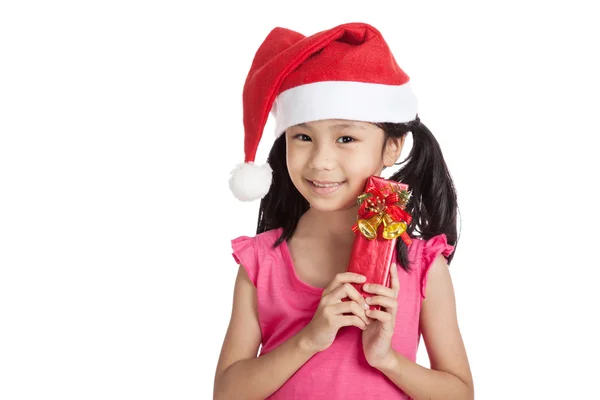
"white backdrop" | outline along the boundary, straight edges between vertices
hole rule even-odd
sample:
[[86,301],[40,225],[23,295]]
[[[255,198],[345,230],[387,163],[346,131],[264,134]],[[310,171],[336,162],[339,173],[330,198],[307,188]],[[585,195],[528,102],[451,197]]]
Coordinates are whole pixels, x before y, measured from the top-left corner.
[[[594,13],[581,2],[504,1],[495,3],[470,1],[302,2],[219,2],[206,6],[197,1],[125,1],[57,2],[5,1],[0,6],[0,399],[211,399],[214,371],[230,314],[236,265],[231,257],[230,239],[255,232],[258,203],[238,203],[226,186],[230,169],[243,159],[242,87],[255,51],[272,27],[283,26],[309,35],[345,22],[361,21],[373,24],[384,34],[401,67],[409,74],[419,101],[419,116],[438,138],[457,187],[461,214],[461,236],[451,271],[456,292],[459,321],[471,364],[478,400],[597,398],[598,347],[598,259],[597,172],[599,64],[596,51],[600,34]],[[256,160],[264,161],[273,139],[270,119]],[[418,361],[428,367],[426,350],[420,347]]]

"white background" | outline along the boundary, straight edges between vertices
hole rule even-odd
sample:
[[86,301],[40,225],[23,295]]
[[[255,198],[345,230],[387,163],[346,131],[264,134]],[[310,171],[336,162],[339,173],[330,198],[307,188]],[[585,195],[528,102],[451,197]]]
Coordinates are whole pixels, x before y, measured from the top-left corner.
[[[456,292],[459,321],[471,364],[478,400],[597,398],[598,362],[598,272],[597,159],[599,70],[597,14],[581,2],[524,1],[256,2],[202,4],[198,1],[49,2],[5,1],[0,10],[0,399],[211,399],[214,371],[229,319],[236,265],[231,257],[230,239],[255,233],[258,203],[239,204],[226,186],[230,170],[243,159],[242,87],[256,49],[271,29],[279,25],[309,35],[345,22],[370,22],[383,33],[402,68],[409,74],[419,101],[419,116],[438,138],[457,187],[461,214],[461,236],[451,270]],[[256,161],[263,162],[273,139],[270,119]],[[420,347],[418,362],[428,366],[425,348]]]

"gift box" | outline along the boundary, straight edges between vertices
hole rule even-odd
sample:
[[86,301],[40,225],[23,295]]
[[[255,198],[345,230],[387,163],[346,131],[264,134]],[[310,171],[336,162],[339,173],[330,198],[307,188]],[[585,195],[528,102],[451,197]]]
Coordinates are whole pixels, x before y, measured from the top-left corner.
[[[355,234],[351,255],[347,271],[356,273],[366,276],[366,282],[391,287],[390,276],[390,267],[398,237],[408,245],[412,242],[406,231],[407,227],[411,221],[411,216],[404,210],[410,198],[408,185],[376,176],[372,176],[367,179],[364,191],[357,199],[359,206],[357,222],[352,228]],[[363,284],[352,283],[358,292],[365,298],[374,295],[363,291]],[[371,305],[371,310],[380,310],[380,305]]]

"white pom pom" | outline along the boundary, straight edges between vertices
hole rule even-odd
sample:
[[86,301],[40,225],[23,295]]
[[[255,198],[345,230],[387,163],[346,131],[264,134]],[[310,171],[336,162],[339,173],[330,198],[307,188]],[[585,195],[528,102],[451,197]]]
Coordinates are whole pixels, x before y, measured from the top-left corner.
[[238,165],[231,173],[231,177],[229,181],[229,187],[236,198],[242,201],[251,201],[264,197],[268,192],[272,182],[272,169],[268,163],[259,166],[252,163],[244,163]]

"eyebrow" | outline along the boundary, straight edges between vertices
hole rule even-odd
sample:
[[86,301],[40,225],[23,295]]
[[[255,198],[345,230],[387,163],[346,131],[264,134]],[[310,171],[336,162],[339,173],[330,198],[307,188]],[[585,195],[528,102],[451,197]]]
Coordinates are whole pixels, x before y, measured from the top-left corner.
[[[367,129],[363,126],[352,122],[343,122],[345,123],[340,123],[332,125],[329,128],[330,131],[340,130],[348,128],[353,128],[362,130],[366,130]],[[296,126],[309,129],[311,128],[305,123],[301,123],[296,125]]]

